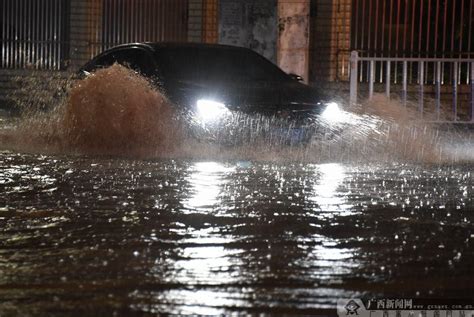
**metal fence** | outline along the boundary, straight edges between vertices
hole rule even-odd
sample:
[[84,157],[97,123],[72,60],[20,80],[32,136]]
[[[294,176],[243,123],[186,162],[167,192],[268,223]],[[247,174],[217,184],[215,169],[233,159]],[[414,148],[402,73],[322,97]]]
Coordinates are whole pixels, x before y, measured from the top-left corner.
[[102,0],[102,13],[100,18],[99,27],[102,31],[97,34],[92,55],[96,54],[100,51],[122,43],[139,42],[170,41],[187,41],[188,5],[188,0]]
[[451,83],[452,87],[452,115],[453,121],[458,121],[458,95],[459,77],[458,70],[460,64],[466,64],[470,72],[470,77],[468,81],[471,87],[470,98],[470,104],[468,116],[469,120],[461,120],[474,123],[474,58],[470,59],[464,58],[413,58],[369,57],[360,57],[357,51],[353,51],[351,54],[350,68],[351,72],[350,77],[350,104],[356,104],[358,99],[359,67],[360,63],[365,62],[369,64],[368,90],[369,88],[368,96],[370,100],[373,96],[374,92],[374,83],[376,80],[376,63],[380,63],[385,70],[385,95],[390,99],[392,82],[392,65],[396,63],[401,63],[402,67],[402,77],[401,81],[402,87],[401,92],[403,105],[406,105],[408,96],[408,64],[415,64],[417,70],[418,84],[418,109],[422,117],[425,109],[425,69],[427,65],[431,64],[435,65],[435,70],[433,74],[433,83],[435,90],[435,102],[436,120],[441,120],[441,88],[442,82],[441,78],[443,71],[442,65],[452,66],[454,73],[453,79]]
[[[351,32],[351,50],[358,50],[361,57],[370,57],[447,58],[474,58],[474,0],[353,0]],[[469,84],[471,68],[466,64],[459,62],[456,69],[453,64],[441,64],[441,83],[451,83],[455,76],[459,83]],[[433,63],[424,64],[424,85],[430,80],[434,83],[437,72],[439,66]],[[420,79],[417,63],[408,63],[407,78],[409,83],[418,84]],[[368,82],[371,70],[370,64],[361,62],[358,73],[360,82]],[[374,80],[382,83],[387,78],[386,69],[381,63],[375,63]],[[402,80],[403,63],[393,63],[391,73],[392,79],[396,82]]]
[[51,69],[58,70],[64,68],[69,55],[68,43],[67,39],[68,35],[68,24],[69,0],[0,0],[1,16],[1,31],[2,36],[1,47],[1,68],[22,68],[29,67],[39,69]]

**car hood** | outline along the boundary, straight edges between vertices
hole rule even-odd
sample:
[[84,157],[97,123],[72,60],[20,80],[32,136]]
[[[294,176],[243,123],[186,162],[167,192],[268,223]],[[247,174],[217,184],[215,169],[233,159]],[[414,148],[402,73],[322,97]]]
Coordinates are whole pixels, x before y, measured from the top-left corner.
[[302,107],[307,106],[320,107],[323,102],[325,98],[322,96],[321,92],[310,86],[298,82],[292,83],[286,83],[278,86],[279,93],[280,99],[280,105],[285,106],[291,106]]

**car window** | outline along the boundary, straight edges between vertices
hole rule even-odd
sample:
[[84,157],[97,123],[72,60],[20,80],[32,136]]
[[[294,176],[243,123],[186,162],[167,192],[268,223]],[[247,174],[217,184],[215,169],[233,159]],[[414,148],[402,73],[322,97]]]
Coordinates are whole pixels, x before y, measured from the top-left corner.
[[124,49],[112,51],[103,55],[98,58],[95,62],[94,68],[103,68],[108,67],[112,65],[116,62],[129,68],[139,72],[144,75],[151,76],[154,72],[156,67],[151,55],[143,49],[137,48],[127,48],[129,49]]
[[173,48],[171,49],[164,49],[158,53],[158,57],[159,63],[158,67],[166,77],[185,80],[187,79],[198,80],[223,81],[243,81],[247,82],[264,81],[270,82],[290,80],[288,75],[271,62],[251,51],[235,49],[191,48]]
[[112,52],[108,52],[110,53],[106,53],[98,57],[95,61],[93,65],[94,68],[105,68],[111,66],[114,62],[114,58]]

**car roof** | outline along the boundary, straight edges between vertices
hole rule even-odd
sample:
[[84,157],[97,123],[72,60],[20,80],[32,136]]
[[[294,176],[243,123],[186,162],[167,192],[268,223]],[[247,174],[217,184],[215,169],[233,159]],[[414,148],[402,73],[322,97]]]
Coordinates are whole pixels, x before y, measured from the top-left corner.
[[131,43],[128,43],[117,45],[103,51],[79,69],[80,72],[91,67],[91,65],[95,65],[96,61],[106,55],[121,50],[126,49],[141,48],[149,50],[154,53],[166,52],[167,50],[173,51],[176,49],[185,51],[196,52],[196,50],[209,51],[214,53],[221,52],[233,52],[243,54],[254,54],[263,58],[262,56],[250,49],[243,47],[220,44],[199,43],[187,42],[135,42]]
[[140,47],[147,47],[157,51],[165,49],[200,49],[223,50],[250,51],[250,49],[243,47],[234,46],[221,44],[197,43],[179,42],[137,42],[135,43],[130,43],[118,45],[111,48],[103,52],[106,52],[112,50],[127,48]]
[[233,46],[220,44],[196,43],[180,42],[133,42],[131,43],[120,44],[109,48],[103,51],[97,55],[91,60],[82,67],[81,67],[80,71],[84,69],[88,68],[89,65],[93,65],[95,61],[103,56],[116,51],[129,48],[143,48],[148,49],[154,52],[157,52],[169,49],[192,49],[215,50],[229,50],[245,52],[253,52],[252,50],[242,47]]

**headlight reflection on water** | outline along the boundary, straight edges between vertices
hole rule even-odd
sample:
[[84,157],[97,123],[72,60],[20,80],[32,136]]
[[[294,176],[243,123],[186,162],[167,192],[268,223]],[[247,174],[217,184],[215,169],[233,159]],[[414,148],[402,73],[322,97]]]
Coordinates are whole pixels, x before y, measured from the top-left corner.
[[[344,181],[347,176],[346,168],[341,164],[333,163],[316,165],[314,170],[317,180],[312,189],[312,196],[308,199],[316,204],[316,208],[312,210],[313,215],[322,221],[328,221],[336,226],[340,226],[336,217],[344,217],[354,215],[353,205],[349,203],[347,197],[342,191]],[[333,283],[340,283],[333,277],[340,276],[351,275],[354,269],[360,265],[353,257],[357,250],[352,248],[341,248],[337,239],[327,235],[315,234],[311,239],[322,242],[315,246],[304,260],[312,263],[319,268],[317,273],[320,280],[329,280]]]
[[[186,237],[183,241],[183,248],[179,258],[174,264],[174,274],[172,278],[173,282],[177,281],[185,285],[209,285],[222,283],[231,285],[238,283],[243,278],[237,273],[242,264],[239,255],[243,250],[236,248],[229,248],[225,246],[235,242],[235,236],[220,234],[219,229],[212,226],[208,223],[201,223],[198,229],[192,226],[184,228]],[[234,171],[235,167],[229,167],[217,162],[196,162],[188,168],[190,173],[188,179],[190,186],[189,198],[183,202],[187,214],[209,214],[215,212],[219,213],[226,211],[221,201],[221,196],[228,183],[226,177]],[[224,312],[217,307],[243,305],[244,301],[235,296],[230,296],[228,292],[202,288],[188,290],[170,290],[176,294],[168,294],[172,298],[178,298],[185,302],[189,310],[179,311],[179,313],[220,314]]]
[[225,175],[233,170],[233,168],[226,167],[222,164],[215,162],[196,162],[191,169],[192,173],[189,180],[192,192],[189,199],[184,202],[184,206],[192,210],[211,211],[218,204],[221,191],[226,182],[224,178]]
[[349,213],[352,206],[347,204],[346,200],[338,190],[343,181],[346,176],[346,172],[343,165],[335,163],[325,164],[318,165],[316,171],[319,179],[314,188],[314,196],[310,198],[313,201],[318,204],[320,209],[325,212],[341,211]]
[[[186,197],[181,201],[182,207],[178,215],[182,224],[172,232],[181,237],[177,249],[178,256],[172,261],[172,272],[167,278],[166,282],[188,285],[187,289],[179,288],[156,294],[157,298],[149,299],[156,304],[138,309],[177,309],[176,313],[195,312],[206,314],[219,314],[223,312],[222,307],[239,307],[248,305],[254,293],[265,292],[277,303],[288,296],[305,296],[307,289],[299,287],[277,290],[271,288],[263,291],[258,286],[249,288],[247,293],[238,288],[235,294],[232,286],[253,281],[258,284],[268,281],[278,281],[282,277],[300,278],[332,284],[341,284],[344,278],[351,275],[360,264],[353,259],[357,249],[341,247],[339,240],[311,226],[327,222],[331,216],[335,217],[350,211],[343,189],[347,171],[343,164],[307,165],[303,167],[292,167],[267,164],[256,170],[252,169],[242,173],[243,169],[249,169],[249,163],[239,164],[205,161],[188,164],[185,171],[186,185]],[[309,179],[300,179],[301,175],[292,168],[305,170]],[[243,190],[247,192],[230,203],[229,198]],[[299,230],[308,230],[308,236],[299,235]],[[332,296],[341,296],[340,291],[333,291]],[[148,295],[143,292],[133,295],[138,297]],[[316,288],[310,292],[319,293],[320,289]],[[296,210],[303,205],[309,209]],[[313,301],[310,305],[324,305]],[[292,196],[287,202],[282,197]]]

